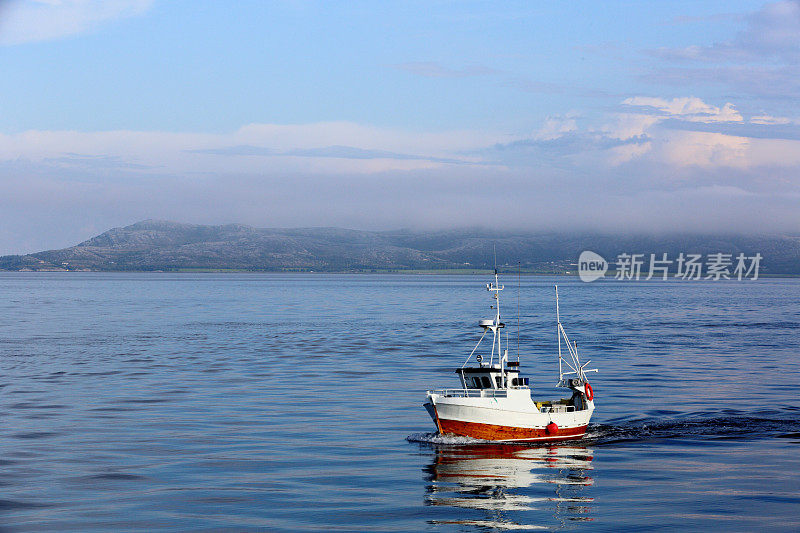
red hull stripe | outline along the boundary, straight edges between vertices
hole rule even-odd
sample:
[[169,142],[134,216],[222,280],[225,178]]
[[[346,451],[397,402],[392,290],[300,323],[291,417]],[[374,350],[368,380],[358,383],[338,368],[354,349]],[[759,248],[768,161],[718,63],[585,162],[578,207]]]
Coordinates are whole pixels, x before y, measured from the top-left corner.
[[438,419],[437,424],[442,434],[462,436],[485,440],[502,441],[506,440],[525,441],[553,441],[572,440],[581,438],[586,432],[586,425],[572,428],[560,428],[553,434],[548,434],[546,428],[523,428],[452,420]]

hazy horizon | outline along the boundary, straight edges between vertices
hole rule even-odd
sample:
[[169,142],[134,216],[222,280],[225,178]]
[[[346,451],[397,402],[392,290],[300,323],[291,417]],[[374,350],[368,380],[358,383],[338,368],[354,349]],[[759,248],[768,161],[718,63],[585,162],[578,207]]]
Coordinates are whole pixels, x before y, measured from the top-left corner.
[[315,1],[228,4],[137,0],[11,0],[0,5],[0,46],[5,74],[0,83],[0,256],[69,247],[110,229],[150,218],[202,224],[241,223],[258,227],[339,227],[367,230],[436,230],[469,227],[547,232],[754,234],[800,233],[800,119],[795,102],[800,93],[800,0],[602,4],[587,1],[568,4],[408,2],[329,4]]
[[341,226],[256,226],[233,221],[222,222],[218,224],[188,223],[183,221],[160,219],[146,219],[119,226],[112,227],[94,234],[87,235],[74,242],[53,248],[34,250],[19,253],[5,254],[0,253],[0,257],[8,255],[23,255],[73,247],[107,232],[144,223],[157,223],[217,227],[229,225],[243,225],[259,230],[317,230],[332,229],[348,231],[360,231],[391,234],[404,233],[419,235],[429,234],[434,235],[451,232],[457,235],[472,233],[486,237],[491,236],[486,234],[497,233],[498,237],[562,235],[575,238],[582,237],[618,237],[622,239],[639,238],[668,239],[691,236],[723,238],[755,238],[800,237],[798,232],[753,233],[678,231],[667,231],[659,232],[630,230],[626,231],[568,230],[538,230],[534,228],[493,228],[486,226],[455,226],[447,228],[415,228],[405,227],[378,229],[345,227]]

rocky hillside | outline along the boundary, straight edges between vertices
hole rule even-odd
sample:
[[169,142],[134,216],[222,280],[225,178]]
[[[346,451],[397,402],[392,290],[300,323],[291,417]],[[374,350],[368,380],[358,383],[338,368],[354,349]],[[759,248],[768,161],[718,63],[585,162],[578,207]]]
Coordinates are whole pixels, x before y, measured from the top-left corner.
[[170,271],[192,269],[230,269],[254,271],[360,271],[393,270],[482,269],[492,268],[495,247],[500,267],[516,269],[518,261],[526,272],[562,272],[572,269],[580,252],[587,249],[597,252],[611,261],[620,253],[668,253],[671,259],[681,253],[761,253],[763,257],[761,272],[767,274],[800,274],[800,236],[774,236],[748,237],[696,235],[675,235],[666,237],[523,233],[482,230],[457,230],[422,233],[406,231],[376,232],[328,228],[308,228],[292,229],[258,228],[236,224],[217,226],[196,225],[148,220],[125,227],[113,229],[72,247],[20,256],[0,256],[0,270],[19,270]]

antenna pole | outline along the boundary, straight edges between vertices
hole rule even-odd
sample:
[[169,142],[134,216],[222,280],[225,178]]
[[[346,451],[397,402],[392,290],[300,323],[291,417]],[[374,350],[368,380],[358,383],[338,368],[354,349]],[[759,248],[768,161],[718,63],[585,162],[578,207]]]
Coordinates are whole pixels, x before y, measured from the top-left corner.
[[500,314],[499,291],[500,286],[496,266],[496,258],[495,261],[495,285],[498,290],[494,294],[495,298],[496,314],[495,325],[496,327],[495,332],[497,344],[498,355],[501,371],[501,378],[503,375],[503,370],[504,366],[502,348],[502,339],[499,327],[500,327]]
[[581,367],[580,362],[577,351],[577,341],[573,341],[574,355],[574,357],[575,363],[578,368],[577,377],[582,380],[584,379],[582,365]]
[[520,360],[520,305],[521,283],[521,262],[518,261],[518,315],[517,342],[517,349],[518,363]]
[[[505,384],[506,377],[504,356],[508,353],[504,354],[502,348],[502,336],[500,332],[500,314],[499,291],[504,289],[499,283],[496,259],[496,245],[494,245],[494,260],[495,264],[494,273],[495,280],[493,286],[491,283],[487,285],[487,289],[493,293],[494,301],[494,307],[496,311],[495,315],[494,324],[492,328],[494,336],[492,347],[492,353],[490,359],[490,368],[493,363],[494,352],[496,347],[498,355],[498,360],[500,368],[501,378]],[[508,332],[507,334],[507,345],[508,343]]]

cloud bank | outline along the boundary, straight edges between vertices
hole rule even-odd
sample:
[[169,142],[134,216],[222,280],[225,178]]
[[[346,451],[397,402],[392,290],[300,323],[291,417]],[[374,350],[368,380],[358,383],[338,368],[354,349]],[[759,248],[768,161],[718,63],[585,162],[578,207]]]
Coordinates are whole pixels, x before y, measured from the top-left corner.
[[679,85],[696,84],[724,86],[754,96],[765,98],[795,98],[800,96],[800,0],[785,0],[767,4],[759,10],[745,17],[745,27],[729,40],[716,42],[710,45],[694,45],[678,48],[661,48],[651,51],[652,55],[666,62],[644,77],[649,81]]
[[[236,123],[223,133],[173,131],[134,129],[103,130],[103,124],[133,124],[130,115],[117,122],[96,121],[84,131],[45,128],[0,134],[0,253],[27,252],[73,244],[111,227],[151,218],[201,223],[241,222],[259,226],[341,226],[370,229],[482,226],[540,231],[579,230],[622,232],[798,232],[800,223],[800,118],[795,103],[800,94],[800,0],[770,2],[751,14],[679,16],[667,24],[698,25],[699,42],[686,42],[684,34],[657,49],[635,50],[635,45],[579,44],[581,54],[595,54],[598,71],[556,55],[557,68],[526,70],[532,47],[510,51],[524,55],[511,61],[506,55],[462,53],[474,39],[455,41],[445,63],[425,59],[426,47],[392,47],[396,54],[374,56],[375,71],[342,70],[342,75],[319,84],[325,91],[346,81],[385,77],[408,87],[409,107],[384,113],[386,106],[363,113],[324,107],[297,116],[361,117],[294,124],[268,110],[242,114],[280,123]],[[19,45],[80,35],[149,11],[151,0],[19,0],[0,4],[0,45]],[[454,94],[452,108],[481,100],[489,89],[520,115],[496,120],[437,114],[437,101],[413,90],[423,85],[438,96]],[[413,119],[418,104],[432,115],[416,123],[474,124],[460,129],[437,126],[415,130],[369,124],[367,120],[401,123]],[[704,26],[722,21],[739,24],[739,31],[705,42]],[[24,49],[45,54],[50,50],[38,45]],[[574,72],[566,77],[552,70]]]
[[105,23],[115,20],[144,14],[151,6],[154,0],[11,0],[0,5],[0,45],[13,45],[57,39],[90,31]]
[[[630,96],[599,119],[589,120],[573,112],[548,118],[536,130],[517,136],[473,130],[413,132],[346,122],[293,125],[251,124],[226,134],[129,131],[82,132],[68,131],[32,131],[0,136],[0,204],[6,236],[0,232],[5,254],[66,245],[111,227],[146,218],[163,218],[194,222],[242,222],[260,226],[334,225],[364,228],[483,226],[534,230],[651,231],[735,231],[739,232],[790,231],[800,227],[800,186],[795,177],[800,169],[800,125],[791,117],[742,116],[733,102],[709,103],[695,97],[663,98]],[[68,212],[84,221],[71,230],[49,232],[50,241],[24,241],[15,231],[34,221],[44,224]]]

